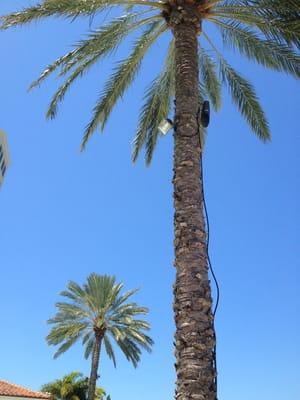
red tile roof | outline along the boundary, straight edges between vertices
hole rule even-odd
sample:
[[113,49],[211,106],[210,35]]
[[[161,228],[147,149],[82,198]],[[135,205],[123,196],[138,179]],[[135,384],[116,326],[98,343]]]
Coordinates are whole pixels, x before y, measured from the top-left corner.
[[0,380],[0,397],[3,396],[20,397],[29,398],[42,399],[46,399],[48,400],[52,398],[52,395],[47,393],[38,392],[30,390],[18,385],[9,383],[10,382]]

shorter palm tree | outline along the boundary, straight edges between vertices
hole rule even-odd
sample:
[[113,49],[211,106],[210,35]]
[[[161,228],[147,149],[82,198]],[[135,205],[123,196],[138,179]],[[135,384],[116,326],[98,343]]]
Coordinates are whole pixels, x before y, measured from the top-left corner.
[[142,348],[150,352],[153,341],[144,331],[148,331],[150,327],[149,323],[135,317],[139,315],[145,315],[149,312],[147,308],[139,306],[134,302],[126,302],[130,297],[137,292],[137,289],[120,294],[124,284],[115,282],[115,277],[106,275],[102,276],[93,273],[88,276],[86,283],[81,286],[71,280],[68,285],[68,290],[61,292],[61,295],[69,300],[69,302],[60,302],[56,304],[58,311],[47,323],[54,325],[46,339],[49,345],[60,345],[54,356],[56,358],[67,350],[80,339],[85,347],[85,358],[92,357],[91,370],[88,389],[88,400],[95,400],[96,386],[101,348],[103,343],[107,354],[116,367],[116,359],[111,340],[112,339],[135,368],[140,360]]
[[[54,400],[87,400],[88,386],[88,378],[84,377],[82,373],[75,371],[66,375],[61,378],[49,383],[42,386],[41,391],[46,392],[52,394]],[[103,388],[97,387],[95,394],[95,400],[104,400],[106,395],[106,394]],[[106,400],[108,400],[110,396],[106,396]]]

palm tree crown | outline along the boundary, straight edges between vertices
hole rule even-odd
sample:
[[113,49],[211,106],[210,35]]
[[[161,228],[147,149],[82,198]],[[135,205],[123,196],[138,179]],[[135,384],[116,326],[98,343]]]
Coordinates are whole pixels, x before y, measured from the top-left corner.
[[[225,45],[237,50],[244,56],[266,67],[300,77],[299,58],[295,48],[300,48],[300,0],[208,0],[71,0],[44,0],[39,4],[2,17],[1,29],[6,29],[12,26],[21,25],[50,16],[66,17],[72,20],[79,17],[92,16],[113,7],[121,14],[89,33],[88,37],[76,44],[73,50],[58,59],[47,67],[30,88],[37,86],[48,76],[60,67],[59,75],[66,78],[53,97],[46,116],[54,118],[59,104],[72,84],[96,63],[114,52],[125,38],[136,30],[140,34],[128,58],[118,63],[113,73],[107,82],[94,108],[92,117],[86,128],[82,143],[83,149],[90,137],[99,126],[103,129],[111,112],[116,104],[136,77],[144,57],[151,45],[167,31],[172,30],[188,12],[191,23],[196,23],[199,36],[199,50],[201,82],[199,89],[199,100],[208,95],[216,111],[220,107],[222,83],[227,86],[234,102],[255,133],[264,141],[270,138],[268,123],[251,84],[232,67],[217,48],[206,32],[206,23],[212,23],[217,27]],[[168,54],[162,70],[146,91],[133,148],[133,161],[136,159],[142,147],[146,146],[146,161],[150,163],[158,136],[158,124],[169,114],[175,90],[174,52],[174,39],[171,38]]]
[[[42,386],[41,391],[44,392],[51,393],[54,397],[55,400],[87,400],[88,382],[88,378],[84,377],[82,373],[74,371],[66,375],[62,378],[46,384]],[[105,391],[101,388],[97,388],[96,393],[95,400],[104,400]]]
[[111,340],[112,338],[129,361],[136,367],[140,359],[141,348],[150,351],[153,343],[152,339],[143,332],[150,329],[149,322],[135,318],[139,315],[145,315],[149,312],[147,308],[138,306],[135,302],[126,302],[138,290],[131,290],[121,295],[123,284],[116,282],[114,277],[91,274],[83,286],[71,281],[68,285],[68,289],[60,294],[70,302],[60,302],[56,304],[58,311],[55,316],[47,322],[53,326],[47,338],[48,345],[60,345],[55,354],[56,357],[68,350],[72,345],[80,339],[85,347],[85,358],[89,357],[94,349],[96,340],[100,337],[103,341],[107,354],[116,367],[116,359]]

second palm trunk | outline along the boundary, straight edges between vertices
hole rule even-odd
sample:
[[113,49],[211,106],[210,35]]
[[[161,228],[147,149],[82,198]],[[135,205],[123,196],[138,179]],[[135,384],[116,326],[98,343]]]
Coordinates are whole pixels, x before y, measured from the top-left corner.
[[97,331],[95,334],[95,340],[94,347],[92,355],[92,361],[90,377],[89,382],[88,395],[88,399],[86,400],[95,400],[96,386],[98,375],[99,362],[101,349],[102,338],[103,338],[102,334],[97,334]]
[[174,215],[176,281],[174,287],[174,309],[176,328],[176,371],[177,375],[176,390],[176,400],[216,400],[216,395],[214,353],[215,337],[212,310],[211,290],[208,275],[208,259],[206,243],[206,232],[203,208],[203,197],[200,158],[202,154],[200,140],[198,120],[199,104],[199,78],[197,26],[189,21],[183,21],[174,25],[173,31],[175,36],[176,56],[176,109],[174,139],[174,195],[175,217]]

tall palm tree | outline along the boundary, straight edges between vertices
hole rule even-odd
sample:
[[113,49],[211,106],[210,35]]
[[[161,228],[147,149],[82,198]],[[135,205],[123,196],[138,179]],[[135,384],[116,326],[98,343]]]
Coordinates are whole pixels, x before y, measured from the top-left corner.
[[147,89],[133,146],[133,160],[137,159],[140,150],[145,146],[146,152],[146,162],[150,163],[157,142],[159,123],[170,114],[173,97],[176,101],[174,124],[174,201],[175,255],[176,279],[174,289],[174,308],[176,328],[176,367],[177,377],[176,400],[211,400],[216,398],[215,338],[211,291],[208,276],[208,261],[205,220],[203,210],[202,170],[203,130],[200,125],[200,111],[203,98],[208,97],[216,110],[220,108],[221,84],[227,86],[234,102],[254,132],[263,142],[271,139],[268,124],[252,85],[229,64],[207,33],[206,26],[212,24],[220,34],[225,46],[238,50],[245,57],[268,68],[287,73],[297,78],[300,76],[299,59],[297,52],[300,46],[300,0],[85,0],[42,0],[40,4],[2,17],[2,29],[27,24],[32,21],[52,16],[63,17],[73,20],[80,17],[93,17],[114,7],[114,15],[108,23],[102,24],[66,54],[47,67],[31,87],[37,86],[55,71],[66,80],[54,95],[47,113],[48,118],[55,118],[59,104],[72,84],[97,62],[114,53],[127,36],[136,31],[139,35],[129,56],[118,64],[106,84],[93,110],[92,117],[85,130],[82,142],[82,150],[97,128],[103,129],[115,105],[135,79],[140,69],[142,61],[148,50],[164,33],[169,32],[170,43],[162,70]]
[[58,310],[55,316],[47,322],[53,326],[47,337],[48,345],[60,345],[54,356],[56,358],[67,350],[80,339],[85,347],[85,359],[91,356],[92,360],[87,399],[91,400],[95,399],[99,362],[102,344],[103,343],[108,356],[116,367],[116,359],[111,340],[112,339],[131,363],[136,367],[140,359],[142,348],[150,352],[153,340],[143,332],[150,329],[149,322],[135,318],[139,315],[145,315],[149,312],[147,308],[139,306],[134,302],[126,302],[138,290],[131,290],[121,295],[123,284],[115,282],[115,277],[107,276],[101,276],[93,273],[88,276],[86,283],[81,286],[70,280],[67,289],[60,294],[69,300],[65,302],[60,302],[56,304]]
[[[87,396],[89,384],[88,383],[88,378],[84,377],[82,373],[75,371],[64,376],[60,379],[56,379],[55,381],[42,385],[41,391],[49,393],[53,395],[54,400],[87,400]],[[96,391],[95,400],[104,400],[105,396],[105,391],[101,388],[97,386]]]

